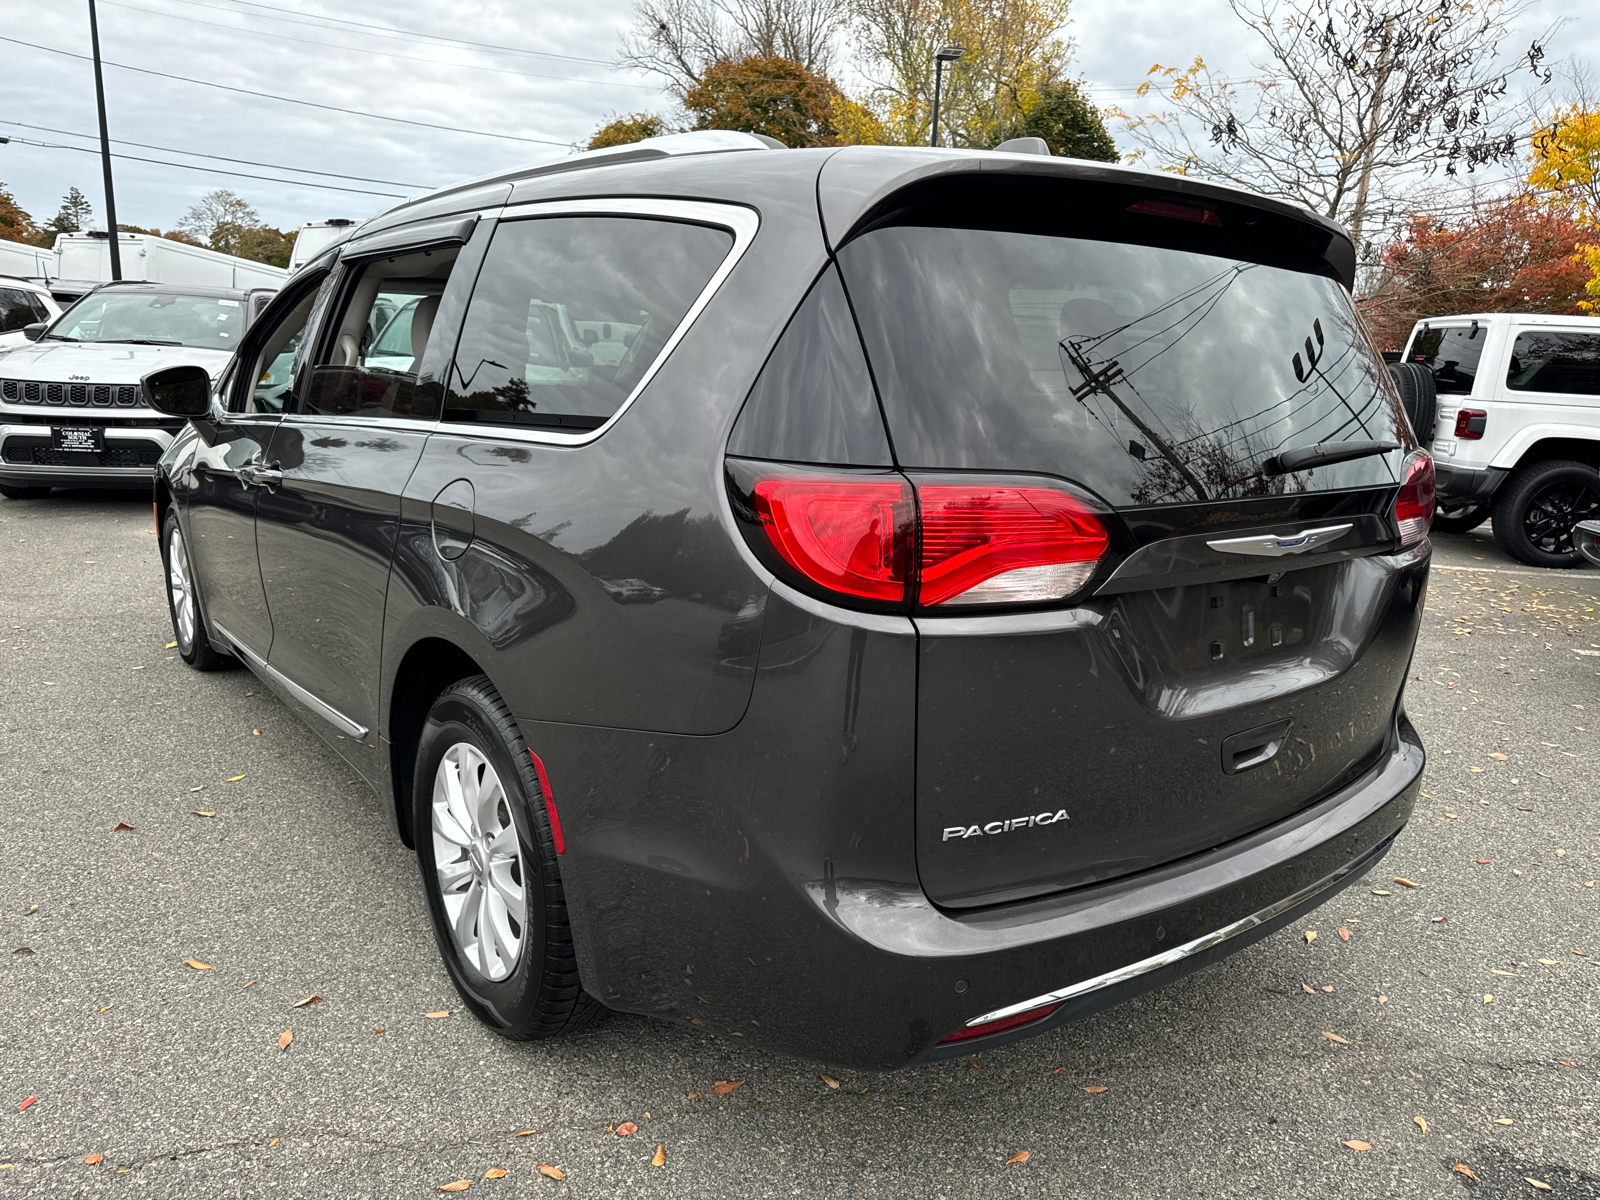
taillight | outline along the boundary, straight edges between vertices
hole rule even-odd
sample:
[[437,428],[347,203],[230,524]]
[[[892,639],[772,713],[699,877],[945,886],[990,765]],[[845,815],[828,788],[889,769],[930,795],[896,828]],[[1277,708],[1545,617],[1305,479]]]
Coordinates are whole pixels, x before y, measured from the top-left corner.
[[1463,409],[1457,412],[1454,430],[1455,436],[1460,439],[1475,440],[1482,438],[1486,427],[1487,413],[1482,410]]
[[1418,452],[1406,460],[1402,483],[1394,505],[1394,517],[1399,530],[1401,547],[1418,543],[1427,535],[1434,516],[1436,504],[1435,475],[1433,461],[1426,452]]
[[909,484],[900,477],[888,478],[857,479],[775,478],[756,482],[752,495],[755,511],[770,541],[784,560],[808,579],[834,592],[875,601],[898,602],[907,597],[914,508]]
[[1061,1002],[1046,1005],[1036,1009],[961,1029],[941,1039],[939,1045],[963,1042],[1032,1024],[1051,1015],[1063,1006]]
[[1108,533],[1094,513],[1065,492],[1052,488],[918,483],[921,541],[919,602],[925,606],[947,604],[1039,603],[1065,598],[1087,582],[1108,545]]
[[760,527],[758,552],[776,554],[782,565],[830,593],[891,606],[949,606],[1047,603],[1067,598],[1087,583],[1110,544],[1106,526],[1086,502],[1058,487],[969,478],[960,482],[882,474],[840,474],[787,467],[769,475],[756,463],[729,458],[731,477],[746,522]]

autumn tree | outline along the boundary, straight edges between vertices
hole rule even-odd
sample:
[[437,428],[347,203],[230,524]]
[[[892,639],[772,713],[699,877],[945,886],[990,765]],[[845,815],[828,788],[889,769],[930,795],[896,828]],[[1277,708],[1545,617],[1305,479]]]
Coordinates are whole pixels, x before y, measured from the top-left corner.
[[668,126],[663,118],[654,114],[640,112],[617,117],[603,125],[591,136],[585,148],[592,150],[630,144],[649,138],[663,135],[669,132]]
[[164,231],[157,227],[146,228],[127,224],[118,224],[118,231],[157,237],[197,246],[204,244],[191,235],[180,230],[172,230]]
[[833,121],[833,106],[839,90],[829,80],[810,71],[797,62],[779,57],[749,57],[736,62],[722,60],[707,67],[697,85],[686,94],[683,103],[696,129],[728,129],[769,136],[791,147],[825,146],[839,144]]
[[1527,182],[1531,188],[1557,195],[1579,207],[1586,235],[1577,252],[1587,273],[1586,294],[1577,307],[1588,314],[1600,311],[1600,108],[1576,104],[1557,114],[1553,120],[1537,129],[1532,142],[1531,167]]
[[624,38],[619,64],[660,76],[680,103],[696,88],[711,65],[755,58],[780,58],[800,65],[806,72],[826,76],[835,60],[835,34],[845,17],[849,0],[635,0],[634,23]]
[[1376,286],[1359,304],[1382,349],[1399,349],[1416,320],[1462,312],[1575,313],[1585,301],[1589,272],[1579,253],[1588,236],[1575,202],[1543,203],[1527,195],[1492,199],[1473,206],[1457,220],[1448,222],[1429,216],[1413,216],[1399,236],[1383,248]]
[[1249,79],[1235,81],[1210,70],[1199,57],[1187,68],[1154,66],[1140,96],[1163,101],[1165,109],[1125,117],[1129,133],[1164,167],[1291,199],[1344,222],[1363,250],[1410,182],[1437,171],[1452,176],[1515,159],[1518,137],[1509,90],[1515,72],[1525,69],[1540,83],[1551,77],[1539,67],[1544,51],[1535,43],[1509,68],[1498,53],[1526,5],[1522,0],[1485,4],[1472,0],[1228,0],[1262,53]]
[[0,240],[19,242],[31,242],[39,235],[39,227],[30,214],[23,209],[9,190],[0,182]]

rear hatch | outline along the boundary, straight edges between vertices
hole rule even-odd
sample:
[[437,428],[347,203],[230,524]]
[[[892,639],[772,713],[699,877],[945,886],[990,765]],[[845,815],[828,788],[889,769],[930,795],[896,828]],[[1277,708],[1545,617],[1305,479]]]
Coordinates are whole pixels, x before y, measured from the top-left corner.
[[[1327,228],[1222,199],[1202,200],[1134,186],[990,177],[934,181],[891,199],[839,248],[838,259],[876,383],[897,467],[912,479],[1050,480],[1101,510],[1111,543],[1089,582],[1063,605],[922,605],[913,614],[919,629],[917,804],[919,874],[929,897],[952,908],[1001,902],[1122,876],[1226,843],[1316,802],[1375,762],[1387,739],[1415,636],[1415,596],[1397,597],[1395,498],[1415,444],[1387,373],[1326,258]],[[1314,446],[1358,452],[1365,455],[1331,463],[1292,453]]]

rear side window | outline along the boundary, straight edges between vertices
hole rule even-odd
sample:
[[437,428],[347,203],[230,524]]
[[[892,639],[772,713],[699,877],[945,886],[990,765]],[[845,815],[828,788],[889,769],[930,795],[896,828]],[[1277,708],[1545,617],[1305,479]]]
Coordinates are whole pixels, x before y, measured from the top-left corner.
[[732,235],[724,229],[660,219],[585,215],[545,217],[504,223],[496,230],[466,314],[446,397],[446,420],[551,429],[584,430],[598,428],[621,407],[655,361],[734,244]]
[[[1398,454],[1353,460],[1287,476],[1267,473],[1267,460],[1285,450],[1344,440],[1412,442],[1396,393],[1339,283],[1323,274],[1164,245],[987,229],[908,226],[878,227],[843,247],[839,255],[901,466],[1040,472],[1081,482],[1115,505],[1136,507],[1393,483]],[[1124,220],[1117,236],[1131,239],[1138,231]]]
[[0,288],[0,333],[16,332],[40,319],[35,313],[35,308],[28,293],[20,289]]
[[802,463],[865,466],[891,466],[892,462],[873,386],[854,321],[836,270],[830,266],[808,294],[757,379],[730,437],[729,453],[737,456]]
[[1511,390],[1594,396],[1600,395],[1600,333],[1541,331],[1524,331],[1517,336],[1508,368],[1507,385]]
[[1429,327],[1415,334],[1410,353],[1411,361],[1421,362],[1434,373],[1438,393],[1467,395],[1472,392],[1485,339],[1483,328],[1475,324],[1471,326]]

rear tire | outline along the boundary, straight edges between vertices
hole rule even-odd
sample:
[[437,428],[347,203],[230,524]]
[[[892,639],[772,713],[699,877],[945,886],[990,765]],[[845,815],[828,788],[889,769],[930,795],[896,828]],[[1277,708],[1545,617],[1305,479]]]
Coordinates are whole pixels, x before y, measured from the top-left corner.
[[1438,504],[1432,527],[1434,532],[1465,533],[1483,524],[1491,516],[1491,506],[1485,503],[1457,502],[1442,501]]
[[0,484],[0,494],[11,500],[17,500],[40,499],[48,496],[52,489],[48,486]]
[[216,650],[210,643],[198,595],[195,589],[193,567],[188,555],[186,543],[174,512],[169,510],[164,521],[161,546],[169,611],[180,657],[192,668],[206,673],[234,666],[237,660]]
[[452,684],[434,701],[421,734],[413,787],[413,833],[431,923],[443,961],[466,1006],[489,1028],[511,1040],[531,1040],[566,1033],[587,1024],[605,1010],[581,986],[551,826],[528,749],[512,716],[486,676],[477,675]]
[[1498,490],[1493,505],[1493,533],[1498,546],[1511,557],[1534,567],[1561,568],[1576,566],[1586,561],[1573,543],[1572,528],[1577,521],[1600,516],[1600,480],[1595,467],[1567,459],[1532,463],[1516,471]]

